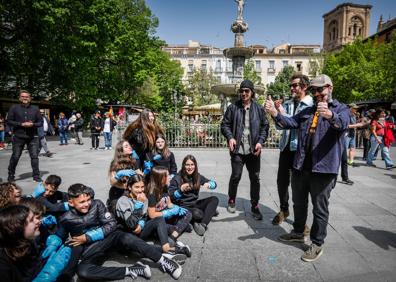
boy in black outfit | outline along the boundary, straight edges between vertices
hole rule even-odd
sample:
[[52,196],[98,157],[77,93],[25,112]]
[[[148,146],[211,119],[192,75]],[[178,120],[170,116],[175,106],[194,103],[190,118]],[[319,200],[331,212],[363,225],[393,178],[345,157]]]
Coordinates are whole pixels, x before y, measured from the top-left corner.
[[[35,191],[33,195],[36,199],[46,207],[46,214],[50,214],[57,217],[63,214],[64,212],[69,211],[68,198],[67,193],[59,191],[58,190],[61,183],[61,178],[56,175],[49,175],[44,182],[39,184]],[[38,187],[41,185],[43,187]]]
[[60,217],[58,228],[56,235],[51,235],[47,241],[47,247],[43,254],[43,257],[48,257],[61,245],[63,240],[71,236],[65,243],[73,247],[72,251],[72,255],[68,265],[61,276],[61,280],[68,280],[74,275],[75,269],[80,278],[91,280],[119,280],[123,279],[127,276],[134,278],[139,276],[147,278],[151,278],[151,271],[148,265],[145,265],[139,262],[129,267],[103,267],[97,263],[103,259],[107,251],[116,249],[131,252],[137,252],[143,256],[147,257],[160,264],[160,269],[170,274],[173,278],[177,279],[181,275],[182,269],[180,265],[171,259],[171,256],[163,255],[160,247],[147,244],[146,242],[131,234],[116,229],[117,225],[116,220],[101,201],[91,198],[92,189],[82,184],[73,184],[68,190],[69,201],[68,202],[71,209]]

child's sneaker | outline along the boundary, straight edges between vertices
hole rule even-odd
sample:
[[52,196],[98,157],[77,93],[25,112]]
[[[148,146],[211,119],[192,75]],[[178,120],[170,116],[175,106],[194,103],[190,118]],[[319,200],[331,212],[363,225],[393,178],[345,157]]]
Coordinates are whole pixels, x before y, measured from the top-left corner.
[[137,262],[137,263],[129,267],[127,267],[127,273],[126,275],[131,277],[135,280],[138,276],[143,277],[147,279],[150,279],[151,277],[151,271],[149,266],[144,264],[140,262]]
[[191,257],[191,250],[189,246],[179,241],[177,241],[175,247],[175,253],[178,254],[184,254],[188,257]]
[[161,260],[160,261],[160,268],[162,271],[167,273],[172,276],[172,278],[176,279],[176,280],[181,276],[182,272],[182,267],[175,261],[166,257],[167,256],[163,255]]

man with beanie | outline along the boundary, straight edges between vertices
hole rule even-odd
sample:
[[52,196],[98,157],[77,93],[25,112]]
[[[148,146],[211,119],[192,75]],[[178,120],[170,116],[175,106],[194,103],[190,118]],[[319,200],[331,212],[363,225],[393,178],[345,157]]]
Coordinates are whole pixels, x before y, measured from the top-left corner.
[[235,203],[238,185],[242,175],[243,166],[245,165],[249,173],[250,183],[251,211],[254,218],[258,220],[262,220],[262,215],[259,209],[260,187],[259,172],[260,174],[260,156],[263,145],[268,135],[269,125],[263,108],[253,101],[254,95],[254,84],[249,80],[244,80],[240,85],[239,91],[240,99],[228,106],[223,118],[221,125],[221,131],[227,140],[231,157],[232,172],[229,183],[229,189],[228,193],[229,197],[227,210],[231,213],[235,213]]
[[277,124],[286,129],[298,128],[298,142],[293,167],[291,184],[292,188],[292,198],[294,205],[294,217],[293,230],[289,233],[280,236],[279,240],[287,242],[305,242],[304,229],[307,219],[309,194],[311,195],[313,210],[313,221],[310,234],[311,244],[308,250],[302,255],[301,259],[308,262],[314,261],[320,257],[323,252],[322,248],[327,232],[327,227],[329,215],[329,204],[330,192],[334,187],[341,161],[341,156],[345,146],[345,140],[344,136],[349,124],[349,110],[347,106],[332,98],[333,83],[327,75],[322,74],[311,80],[310,88],[314,101],[314,105],[306,108],[292,117],[288,117],[278,112],[272,100],[268,99],[265,104],[265,109],[274,119]]

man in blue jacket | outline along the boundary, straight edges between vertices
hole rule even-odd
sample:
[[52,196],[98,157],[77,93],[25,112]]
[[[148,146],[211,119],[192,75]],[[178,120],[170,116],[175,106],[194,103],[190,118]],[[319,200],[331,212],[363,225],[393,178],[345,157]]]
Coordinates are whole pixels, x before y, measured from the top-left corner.
[[322,246],[327,233],[327,227],[329,215],[328,205],[331,191],[334,187],[341,161],[342,153],[344,149],[344,139],[343,135],[348,128],[349,122],[349,110],[347,106],[332,98],[333,83],[327,75],[322,74],[312,80],[310,84],[310,90],[314,97],[314,105],[303,110],[290,118],[278,113],[272,100],[268,99],[265,104],[265,109],[275,120],[278,125],[284,128],[299,128],[298,135],[298,143],[293,166],[292,179],[292,198],[294,205],[294,217],[293,229],[290,233],[279,236],[281,241],[294,242],[304,242],[304,229],[307,218],[308,196],[311,195],[313,210],[313,221],[310,236],[312,243],[307,251],[300,258],[305,261],[315,261],[323,253]]
[[258,207],[260,195],[260,182],[259,178],[260,168],[260,161],[261,150],[268,135],[268,130],[269,126],[263,108],[254,101],[254,84],[249,80],[244,80],[240,85],[239,93],[241,98],[233,104],[229,105],[223,118],[221,125],[221,131],[227,140],[231,157],[232,172],[229,183],[229,191],[228,212],[235,213],[235,201],[238,185],[241,177],[244,164],[249,172],[250,183],[251,211],[254,218],[258,220],[262,220],[262,215]]

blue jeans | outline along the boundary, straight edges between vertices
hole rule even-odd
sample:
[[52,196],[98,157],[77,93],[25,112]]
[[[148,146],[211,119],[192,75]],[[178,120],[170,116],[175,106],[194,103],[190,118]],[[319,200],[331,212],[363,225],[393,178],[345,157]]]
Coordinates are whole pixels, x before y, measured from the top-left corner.
[[0,131],[0,143],[3,143],[5,139],[5,131]]
[[370,149],[368,154],[367,163],[367,164],[372,166],[375,153],[378,147],[379,146],[380,146],[382,156],[383,156],[385,163],[386,167],[390,167],[394,165],[390,157],[389,148],[384,145],[384,143],[383,136],[378,136],[378,139],[383,143],[379,144],[377,142],[374,136],[371,136],[370,139],[370,144],[371,142]]
[[105,147],[108,148],[112,147],[112,132],[103,132],[105,143]]
[[60,143],[61,144],[68,144],[67,139],[67,132],[63,131],[59,131]]

